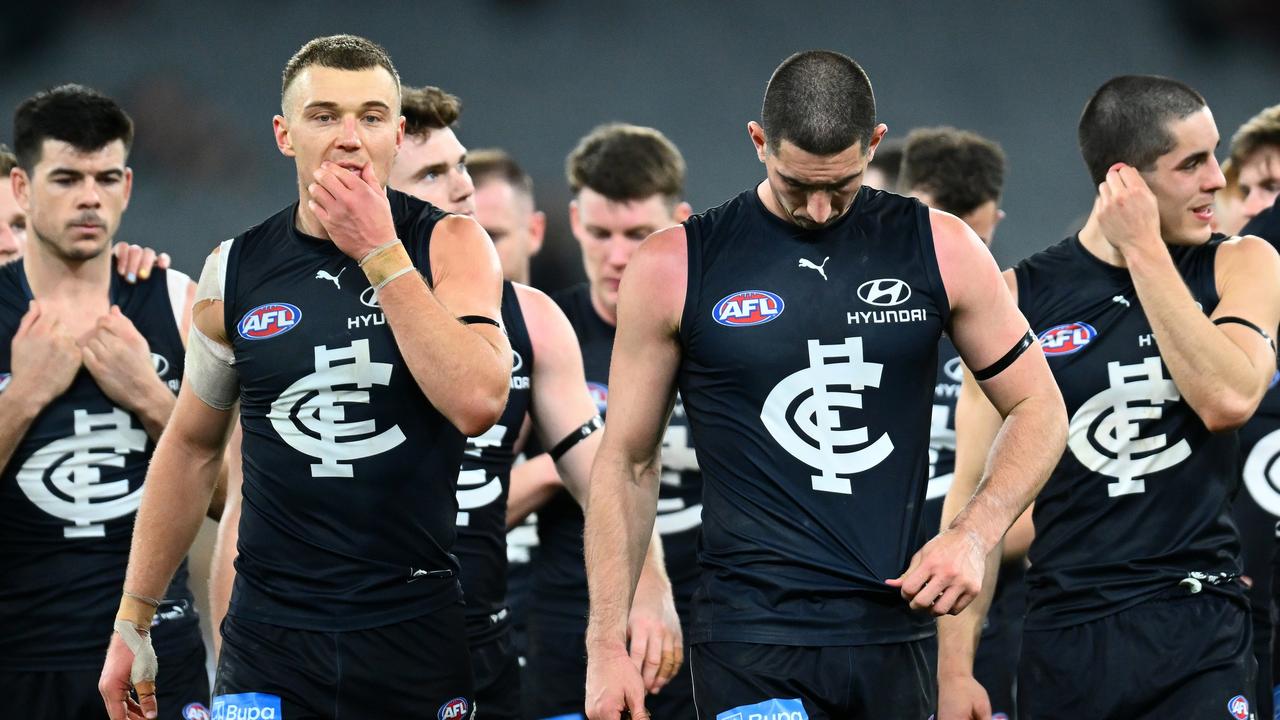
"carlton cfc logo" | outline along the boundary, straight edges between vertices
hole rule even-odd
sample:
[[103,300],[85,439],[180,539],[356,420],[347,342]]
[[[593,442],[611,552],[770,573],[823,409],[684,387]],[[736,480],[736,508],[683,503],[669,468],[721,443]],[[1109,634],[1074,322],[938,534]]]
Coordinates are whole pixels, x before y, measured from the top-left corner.
[[1051,356],[1072,354],[1081,350],[1089,344],[1098,334],[1095,328],[1087,323],[1080,322],[1059,325],[1042,332],[1038,337],[1044,353]]
[[449,701],[440,707],[438,714],[438,720],[463,720],[467,717],[468,705],[467,700],[461,697],[457,697]]
[[763,324],[772,321],[782,314],[785,305],[781,297],[771,292],[758,290],[738,291],[718,301],[713,310],[713,320],[722,325],[732,327],[743,327]]
[[298,307],[288,303],[268,303],[247,312],[236,327],[240,336],[248,340],[259,340],[281,335],[297,326],[301,318],[301,312]]

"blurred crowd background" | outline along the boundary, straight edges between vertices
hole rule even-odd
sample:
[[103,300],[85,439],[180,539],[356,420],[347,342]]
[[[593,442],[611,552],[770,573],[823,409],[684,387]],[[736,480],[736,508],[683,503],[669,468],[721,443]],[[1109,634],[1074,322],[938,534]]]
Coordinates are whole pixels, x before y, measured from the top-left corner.
[[170,251],[178,268],[194,275],[211,247],[296,199],[292,162],[278,155],[271,134],[271,116],[278,111],[280,74],[287,57],[314,36],[344,32],[365,35],[388,48],[407,85],[438,85],[464,101],[458,136],[471,149],[497,146],[509,150],[533,176],[538,205],[548,214],[548,243],[533,265],[533,284],[552,291],[582,278],[577,246],[568,231],[564,158],[579,138],[599,123],[616,120],[658,127],[678,145],[689,164],[687,197],[696,211],[712,207],[764,177],[747,138],[745,124],[758,116],[765,82],[777,63],[795,50],[824,47],[848,53],[867,68],[890,138],[903,138],[912,127],[946,124],[975,131],[1002,143],[1010,164],[1002,207],[1007,213],[992,251],[1005,266],[1075,230],[1089,209],[1093,190],[1076,147],[1075,126],[1087,95],[1111,75],[1154,72],[1186,81],[1207,97],[1225,141],[1243,121],[1280,98],[1280,3],[1273,0],[1079,0],[1070,3],[966,2],[685,2],[501,0],[454,2],[285,0],[179,3],[156,0],[68,0],[10,6],[0,27],[0,142],[11,142],[11,109],[37,90],[68,82],[85,83],[118,98],[137,122],[134,198],[118,239]]

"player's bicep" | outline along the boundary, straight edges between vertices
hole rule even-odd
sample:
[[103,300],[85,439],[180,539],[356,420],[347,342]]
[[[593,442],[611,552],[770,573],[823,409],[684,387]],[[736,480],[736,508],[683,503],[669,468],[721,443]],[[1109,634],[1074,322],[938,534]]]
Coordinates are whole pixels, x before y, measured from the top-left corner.
[[1006,415],[1018,402],[1052,384],[1052,377],[1042,352],[990,253],[973,232],[959,220],[946,215],[934,228],[940,268],[951,304],[951,337],[966,365],[980,382],[981,389],[1001,415]]
[[529,331],[534,353],[531,408],[537,430],[544,447],[551,448],[595,416],[598,410],[587,388],[580,346],[571,325],[558,306],[543,294],[530,288],[519,287],[518,295]]
[[683,228],[678,226],[653,235],[634,255],[621,283],[618,310],[618,328],[612,355],[610,379],[610,410],[605,445],[621,450],[630,460],[643,461],[655,455],[660,444],[668,415],[674,402],[675,380],[681,357],[677,329],[684,298],[685,279],[687,275]]
[[459,216],[448,216],[436,225],[430,247],[434,295],[455,317],[478,316],[499,320],[502,294],[502,274],[498,257],[492,243],[481,227],[472,219]]
[[1217,277],[1220,299],[1210,318],[1221,332],[1244,352],[1255,369],[1258,385],[1264,391],[1275,371],[1276,364],[1275,347],[1277,328],[1280,323],[1280,257],[1268,243],[1256,237],[1248,236],[1225,244],[1218,252]]

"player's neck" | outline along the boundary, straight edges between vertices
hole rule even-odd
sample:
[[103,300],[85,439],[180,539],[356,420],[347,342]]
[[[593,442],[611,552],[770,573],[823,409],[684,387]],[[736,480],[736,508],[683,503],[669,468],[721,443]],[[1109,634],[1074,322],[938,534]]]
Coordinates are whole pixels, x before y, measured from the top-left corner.
[[611,326],[616,328],[617,324],[617,312],[616,305],[610,310],[598,293],[595,288],[591,288],[590,297],[593,309],[601,320]]
[[320,239],[329,240],[329,236],[323,225],[308,206],[309,195],[304,188],[300,188],[300,197],[295,219],[295,226],[298,231],[306,235]]
[[1085,225],[1079,233],[1080,242],[1087,252],[1108,264],[1119,267],[1127,267],[1127,264],[1121,252],[1114,247],[1104,234],[1096,215],[1096,211],[1091,213]]
[[50,299],[75,305],[107,297],[109,293],[112,255],[107,249],[95,257],[81,261],[69,260],[48,248],[44,241],[36,237],[31,237],[27,245],[27,252],[24,258],[24,271],[33,295],[38,299]]

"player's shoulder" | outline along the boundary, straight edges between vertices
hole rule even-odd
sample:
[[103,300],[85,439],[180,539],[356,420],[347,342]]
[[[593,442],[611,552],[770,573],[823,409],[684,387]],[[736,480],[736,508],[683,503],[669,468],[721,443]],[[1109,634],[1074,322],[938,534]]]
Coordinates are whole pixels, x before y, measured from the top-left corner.
[[1256,235],[1242,235],[1221,239],[1217,244],[1217,261],[1221,263],[1225,262],[1245,268],[1260,264],[1264,266],[1274,265],[1280,257],[1275,248],[1270,242]]
[[512,284],[528,334],[536,356],[545,357],[550,353],[566,350],[579,351],[575,333],[566,313],[557,302],[545,293],[533,287],[513,282]]

